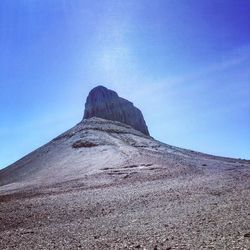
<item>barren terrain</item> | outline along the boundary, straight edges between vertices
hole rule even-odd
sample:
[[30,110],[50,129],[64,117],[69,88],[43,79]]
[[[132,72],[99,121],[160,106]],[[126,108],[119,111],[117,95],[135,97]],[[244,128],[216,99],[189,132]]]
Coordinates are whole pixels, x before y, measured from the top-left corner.
[[0,249],[165,249],[250,249],[250,162],[246,160],[234,159],[212,156],[163,144],[137,131],[126,125],[97,118],[91,118],[80,123],[70,130],[0,172]]

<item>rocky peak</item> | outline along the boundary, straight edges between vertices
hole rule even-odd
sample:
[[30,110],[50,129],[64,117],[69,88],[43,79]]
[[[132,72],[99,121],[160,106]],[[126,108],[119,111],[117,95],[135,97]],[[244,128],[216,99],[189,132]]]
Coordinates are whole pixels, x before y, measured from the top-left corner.
[[147,135],[149,135],[148,129],[145,122],[142,114],[140,110],[134,106],[132,102],[118,96],[118,94],[114,91],[102,86],[97,86],[91,90],[87,98],[85,105],[85,110],[83,119],[87,119],[93,117],[97,117],[109,120],[122,122],[123,123],[129,125],[135,129]]

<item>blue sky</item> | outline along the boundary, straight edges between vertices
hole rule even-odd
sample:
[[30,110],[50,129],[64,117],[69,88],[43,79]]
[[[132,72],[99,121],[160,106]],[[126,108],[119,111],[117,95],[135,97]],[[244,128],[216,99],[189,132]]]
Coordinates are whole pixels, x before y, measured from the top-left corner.
[[241,158],[250,158],[250,2],[246,0],[177,0],[149,0],[111,0],[107,1],[57,0],[0,0],[0,168],[6,166],[70,128],[82,119],[85,99],[90,89],[97,85],[101,84],[117,91],[119,95],[130,100],[142,110],[152,136],[169,144],[213,154]]

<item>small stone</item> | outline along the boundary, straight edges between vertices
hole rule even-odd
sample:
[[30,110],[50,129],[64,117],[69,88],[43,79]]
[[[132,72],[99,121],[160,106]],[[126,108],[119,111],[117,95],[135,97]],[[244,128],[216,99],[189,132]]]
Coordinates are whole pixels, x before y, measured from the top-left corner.
[[245,236],[243,237],[250,238],[250,232],[243,235]]

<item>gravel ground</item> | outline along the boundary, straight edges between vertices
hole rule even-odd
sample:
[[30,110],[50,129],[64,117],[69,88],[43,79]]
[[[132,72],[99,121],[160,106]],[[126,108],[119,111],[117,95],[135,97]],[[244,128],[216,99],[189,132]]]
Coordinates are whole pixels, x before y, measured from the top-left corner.
[[0,249],[158,249],[167,250],[174,249],[250,249],[250,161],[217,157],[166,145],[144,136],[129,128],[113,122],[106,128],[101,119],[93,119],[84,124],[80,124],[4,170],[0,172]]

